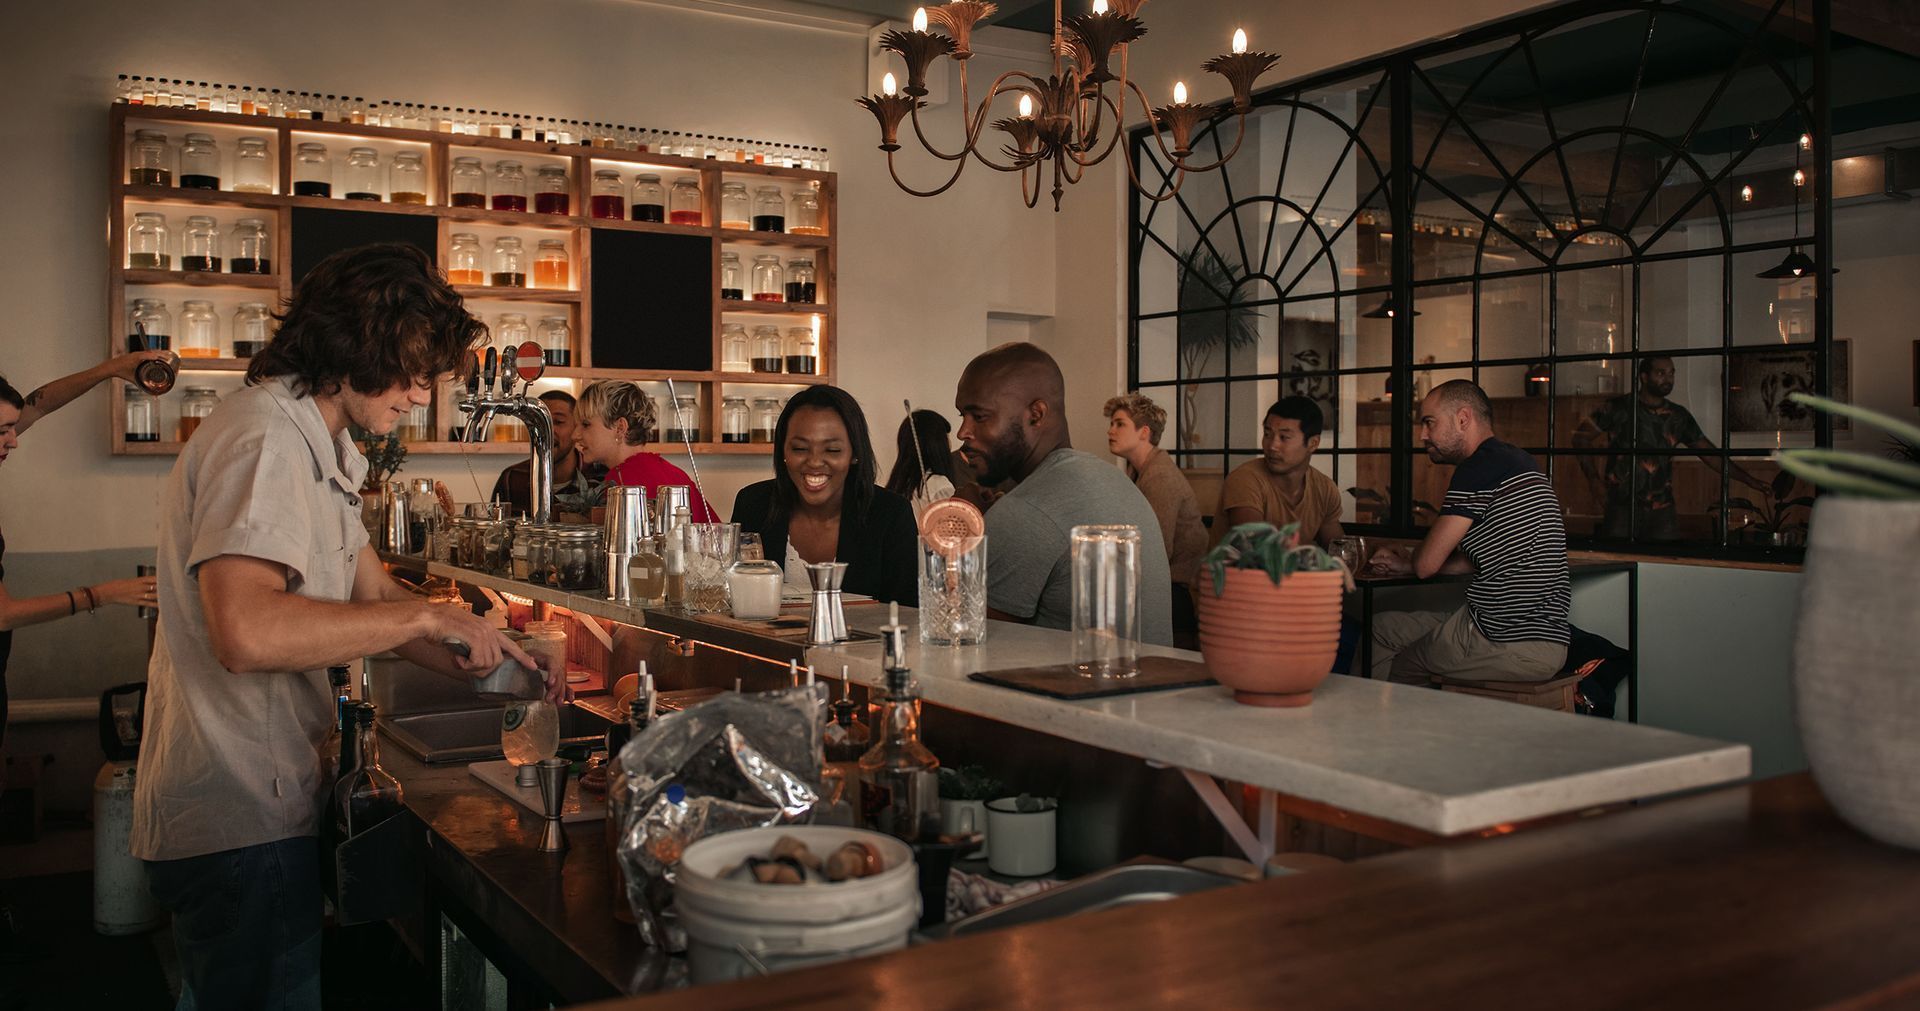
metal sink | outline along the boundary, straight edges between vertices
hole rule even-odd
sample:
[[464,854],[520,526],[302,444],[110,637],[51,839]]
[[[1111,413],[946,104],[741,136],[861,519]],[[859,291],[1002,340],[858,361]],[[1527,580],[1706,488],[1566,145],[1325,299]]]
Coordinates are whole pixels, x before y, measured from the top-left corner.
[[[479,761],[504,757],[500,743],[502,707],[491,707],[420,713],[380,718],[379,722],[390,738],[419,759],[430,764]],[[603,739],[610,722],[595,713],[572,705],[560,709],[561,746],[588,744]]]
[[958,920],[921,931],[930,940],[969,936],[977,933],[1124,906],[1163,901],[1239,883],[1239,879],[1185,866],[1141,863],[1118,866],[1083,877],[1051,889]]

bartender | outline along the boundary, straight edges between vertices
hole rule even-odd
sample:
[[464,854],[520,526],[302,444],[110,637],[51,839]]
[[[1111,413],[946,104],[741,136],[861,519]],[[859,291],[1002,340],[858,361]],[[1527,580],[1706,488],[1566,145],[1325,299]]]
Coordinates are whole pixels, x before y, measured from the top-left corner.
[[[294,290],[275,339],[249,366],[246,389],[225,399],[185,446],[162,492],[158,557],[160,618],[152,659],[130,849],[147,863],[152,894],[171,914],[183,985],[182,1006],[214,1008],[319,1008],[322,900],[316,834],[323,791],[319,753],[335,711],[324,668],[388,651],[448,676],[473,678],[509,656],[532,667],[535,661],[470,611],[416,599],[384,574],[361,523],[359,493],[368,465],[353,441],[349,426],[384,436],[466,361],[485,331],[422,251],[408,244],[379,244],[337,252],[314,265]],[[564,697],[564,678],[549,674],[549,697]],[[443,642],[465,643],[469,657],[456,656]]]

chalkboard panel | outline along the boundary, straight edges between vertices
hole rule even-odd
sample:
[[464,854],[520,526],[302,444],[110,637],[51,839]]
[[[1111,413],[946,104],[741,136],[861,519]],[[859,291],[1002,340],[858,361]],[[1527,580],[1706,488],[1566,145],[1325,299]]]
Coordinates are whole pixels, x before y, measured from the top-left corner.
[[591,229],[592,360],[595,368],[713,371],[712,316],[713,303],[712,240],[704,237],[605,229]]
[[437,219],[432,216],[295,207],[292,212],[291,278],[296,285],[315,264],[335,252],[377,242],[407,242],[423,250],[434,261],[437,244]]

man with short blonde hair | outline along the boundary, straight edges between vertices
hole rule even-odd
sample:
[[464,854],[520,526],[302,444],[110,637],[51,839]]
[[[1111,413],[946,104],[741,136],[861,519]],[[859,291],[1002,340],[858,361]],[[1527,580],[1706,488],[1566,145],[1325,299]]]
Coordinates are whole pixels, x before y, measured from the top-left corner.
[[1168,413],[1149,398],[1137,392],[1111,398],[1102,409],[1109,420],[1107,440],[1109,452],[1126,461],[1128,474],[1152,508],[1161,531],[1173,582],[1173,612],[1175,633],[1197,630],[1197,622],[1193,619],[1190,586],[1199,569],[1208,540],[1192,486],[1168,452],[1157,447]]

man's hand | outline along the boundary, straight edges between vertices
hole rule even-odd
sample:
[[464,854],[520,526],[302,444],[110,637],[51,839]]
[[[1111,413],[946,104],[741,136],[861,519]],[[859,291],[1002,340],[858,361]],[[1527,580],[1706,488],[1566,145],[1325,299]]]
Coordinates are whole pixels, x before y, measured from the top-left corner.
[[[530,668],[539,670],[543,673],[545,680],[544,698],[553,705],[559,706],[572,700],[574,692],[567,686],[565,670],[555,671],[549,669],[543,664],[536,664],[530,660],[526,663]],[[539,660],[546,661],[547,657],[543,655]]]
[[1375,552],[1360,574],[1364,578],[1378,578],[1401,577],[1411,574],[1413,570],[1410,549],[1403,547],[1384,547]]
[[511,656],[530,669],[537,668],[534,660],[485,619],[463,606],[420,603],[420,607],[427,609],[429,616],[429,640],[442,643],[454,639],[467,647],[467,655],[461,658],[455,650],[452,666],[480,677],[492,671],[505,656]]

